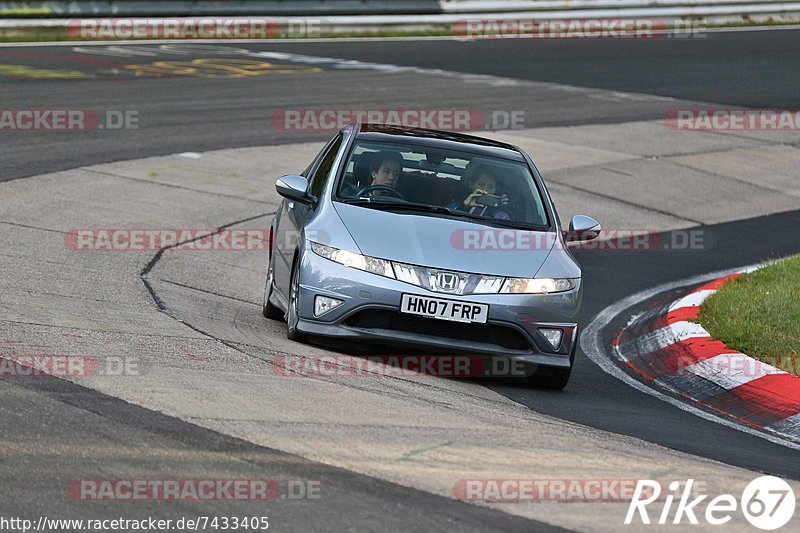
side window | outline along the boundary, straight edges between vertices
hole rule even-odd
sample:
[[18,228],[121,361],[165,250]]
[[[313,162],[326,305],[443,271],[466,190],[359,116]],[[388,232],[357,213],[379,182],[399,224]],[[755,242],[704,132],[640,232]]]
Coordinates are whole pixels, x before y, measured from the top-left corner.
[[323,157],[327,152],[330,147],[333,143],[335,139],[330,139],[325,145],[317,154],[313,159],[309,165],[300,175],[309,179],[310,173],[316,168]]
[[322,193],[339,150],[342,144],[343,138],[341,132],[334,141],[329,146],[326,151],[322,156],[317,167],[309,177],[309,193],[318,198]]

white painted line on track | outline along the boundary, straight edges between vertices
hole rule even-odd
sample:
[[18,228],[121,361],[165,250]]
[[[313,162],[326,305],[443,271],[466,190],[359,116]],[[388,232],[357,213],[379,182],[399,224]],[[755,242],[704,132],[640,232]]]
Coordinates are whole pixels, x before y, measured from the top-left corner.
[[770,365],[761,363],[742,353],[735,352],[720,354],[687,367],[685,371],[703,378],[725,389],[730,390],[768,375],[777,374],[785,374],[788,373]]
[[[662,334],[669,334],[669,336],[672,340],[669,345],[689,339],[696,338],[710,337],[709,333],[698,323],[686,321],[680,321],[667,325]],[[668,347],[663,345],[662,349]]]
[[[689,339],[700,338],[710,338],[709,333],[698,324],[685,321],[680,321],[644,334],[635,339],[638,347],[637,351],[641,353],[651,353],[663,350],[678,343]],[[627,360],[620,354],[619,359]],[[623,345],[627,342],[623,340]]]
[[[602,337],[602,332],[611,321],[626,310],[661,293],[690,285],[699,284],[742,271],[742,267],[705,274],[667,283],[635,293],[607,307],[596,316],[586,328],[580,337],[580,344],[585,354],[606,373],[622,381],[633,388],[701,418],[791,449],[800,450],[800,444],[763,432],[716,415],[650,387],[628,374],[618,365],[622,362],[611,351],[611,345],[607,346]],[[754,268],[763,263],[758,263],[744,268]]]
[[770,428],[780,432],[795,432],[800,430],[800,413],[792,417],[782,420],[770,426]]
[[716,292],[716,290],[703,290],[694,292],[693,292],[677,301],[669,307],[669,311],[674,311],[674,310],[686,307],[699,307],[703,301],[712,294]]

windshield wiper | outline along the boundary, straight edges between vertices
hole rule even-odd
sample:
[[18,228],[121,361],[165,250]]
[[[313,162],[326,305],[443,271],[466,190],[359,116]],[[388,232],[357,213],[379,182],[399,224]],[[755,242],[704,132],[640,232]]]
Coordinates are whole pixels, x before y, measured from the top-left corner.
[[479,221],[483,223],[516,229],[535,230],[545,231],[547,227],[543,225],[534,224],[522,221],[518,221],[489,217],[481,215],[458,211],[451,211],[452,215]]
[[384,201],[368,199],[352,199],[342,202],[348,204],[381,209],[384,208],[395,210],[399,210],[436,213],[443,214],[454,214],[451,210],[446,207],[406,202],[402,202]]
[[394,201],[376,200],[364,198],[356,198],[354,199],[343,200],[343,203],[378,209],[402,210],[412,212],[424,212],[448,215],[454,217],[465,218],[478,221],[485,224],[516,229],[545,231],[547,227],[543,225],[533,224],[525,222],[494,218],[450,209],[446,207],[400,201]]

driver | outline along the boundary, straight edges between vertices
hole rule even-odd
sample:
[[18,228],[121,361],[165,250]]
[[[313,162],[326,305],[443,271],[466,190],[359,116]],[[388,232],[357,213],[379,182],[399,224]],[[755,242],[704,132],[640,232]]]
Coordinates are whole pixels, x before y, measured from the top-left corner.
[[369,182],[367,186],[358,188],[351,184],[345,184],[341,189],[340,194],[345,197],[358,197],[363,195],[364,191],[368,191],[366,194],[376,197],[386,193],[379,188],[376,190],[368,190],[374,187],[386,187],[394,189],[397,182],[402,171],[404,160],[402,156],[398,152],[388,151],[381,151],[371,154],[369,172]]
[[[391,151],[382,151],[375,154],[370,165],[371,186],[381,185],[394,188],[402,171],[404,159],[399,153]],[[380,191],[375,191],[376,195],[380,194]]]

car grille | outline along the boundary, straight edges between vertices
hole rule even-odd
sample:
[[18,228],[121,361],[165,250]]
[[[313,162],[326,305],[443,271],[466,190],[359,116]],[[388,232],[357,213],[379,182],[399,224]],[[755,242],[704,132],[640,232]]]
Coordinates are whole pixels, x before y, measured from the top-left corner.
[[529,350],[531,345],[523,334],[514,328],[489,324],[469,324],[408,315],[392,311],[371,309],[361,311],[346,319],[346,325],[362,329],[384,329],[430,336],[438,338],[497,345],[507,349],[520,350]]

